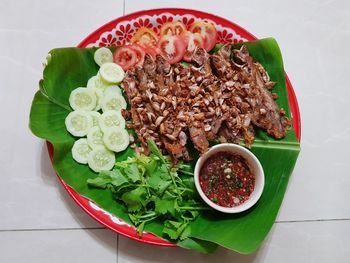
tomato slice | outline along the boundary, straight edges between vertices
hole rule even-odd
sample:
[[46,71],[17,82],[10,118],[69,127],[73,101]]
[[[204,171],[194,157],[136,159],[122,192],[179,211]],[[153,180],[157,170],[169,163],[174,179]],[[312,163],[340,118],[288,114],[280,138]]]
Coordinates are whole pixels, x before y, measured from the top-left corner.
[[144,51],[148,54],[154,59],[156,59],[156,55],[159,54],[159,49],[156,47],[150,45],[146,45],[144,46],[143,47]]
[[186,50],[183,59],[188,62],[191,62],[193,54],[197,46],[198,47],[204,48],[204,42],[202,37],[201,34],[197,33],[193,33],[188,31],[182,35],[183,38],[186,44]]
[[195,22],[190,28],[190,31],[194,33],[198,33],[202,36],[204,44],[204,49],[207,51],[209,51],[215,46],[217,38],[217,32],[216,28],[212,23],[204,21],[197,21],[199,22]]
[[128,47],[135,51],[137,58],[136,65],[138,66],[142,66],[144,61],[145,55],[145,50],[141,46],[137,44],[132,44],[134,45],[126,46]]
[[127,70],[133,66],[137,63],[137,53],[131,48],[127,46],[126,46],[118,48],[114,53],[113,58],[113,60],[114,62],[119,65],[124,69],[122,70]]
[[138,44],[142,46],[156,46],[159,38],[158,37],[156,33],[152,30],[146,27],[142,27],[140,28],[139,28],[131,39],[131,42],[134,43]]
[[178,22],[168,22],[162,25],[162,26],[160,30],[160,35],[161,37],[165,35],[178,35],[178,36],[186,32],[187,30],[185,25],[181,22],[177,21]]
[[177,63],[177,62],[181,61],[185,53],[186,49],[186,44],[182,37],[179,36],[166,35],[162,36],[158,44],[158,46],[160,54],[171,64]]

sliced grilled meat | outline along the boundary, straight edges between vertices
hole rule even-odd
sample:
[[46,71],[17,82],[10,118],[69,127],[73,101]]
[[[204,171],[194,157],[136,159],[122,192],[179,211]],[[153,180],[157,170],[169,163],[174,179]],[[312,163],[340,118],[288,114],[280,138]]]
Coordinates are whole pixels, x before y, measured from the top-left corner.
[[193,126],[189,128],[189,132],[191,137],[191,139],[196,149],[202,153],[204,153],[208,150],[209,144],[205,134],[205,132],[203,128],[198,128]]
[[209,140],[238,143],[242,137],[247,147],[251,146],[254,140],[254,126],[267,130],[268,134],[278,139],[284,137],[290,124],[283,111],[277,105],[270,91],[275,84],[270,79],[265,69],[258,63],[254,62],[247,49],[244,45],[238,50],[231,50],[231,46],[226,45],[214,55],[209,55],[203,48],[197,48],[194,53],[193,58],[194,65],[186,66],[180,63],[171,65],[162,57],[158,55],[155,60],[146,55],[142,68],[135,68],[128,70],[122,84],[131,105],[130,114],[133,122],[127,126],[135,129],[141,146],[134,149],[139,152],[148,153],[146,140],[153,139],[163,152],[171,155],[174,161],[180,158],[187,160],[191,158],[185,146],[190,139],[195,147],[200,153],[206,152],[209,146]]

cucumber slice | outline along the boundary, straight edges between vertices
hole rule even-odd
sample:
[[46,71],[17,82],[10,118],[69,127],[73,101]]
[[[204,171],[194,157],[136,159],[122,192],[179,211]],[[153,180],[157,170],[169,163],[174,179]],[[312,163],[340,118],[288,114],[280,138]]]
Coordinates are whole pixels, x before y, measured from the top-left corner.
[[97,99],[95,93],[90,89],[89,89],[81,87],[74,89],[71,93],[69,99],[70,106],[75,110],[83,110],[88,111],[92,110],[96,107],[96,103]]
[[93,127],[95,126],[99,126],[99,119],[101,115],[99,112],[95,111],[90,111],[89,113],[91,116],[93,120]]
[[90,129],[87,135],[87,142],[89,146],[93,149],[94,149],[97,147],[104,146],[103,137],[103,133],[99,127],[97,126],[95,126]]
[[112,128],[125,128],[125,121],[120,111],[111,110],[103,113],[99,119],[99,125],[102,131],[104,132],[109,129]]
[[102,79],[103,80],[109,83],[120,83],[123,79],[125,74],[123,70],[118,64],[112,63],[106,63],[102,65],[99,71],[99,73]]
[[93,76],[88,80],[87,84],[87,88],[90,89],[92,88],[96,88],[96,81],[98,80],[98,76],[94,75],[96,76]]
[[120,152],[124,150],[128,147],[129,143],[129,135],[126,129],[116,128],[111,128],[107,130],[106,130],[103,135],[103,141],[106,147],[110,150],[111,150],[115,152]]
[[87,83],[87,88],[90,89],[94,88],[99,89],[103,91],[107,88],[110,84],[104,82],[101,78],[99,74],[97,74],[97,75],[90,78]]
[[83,111],[78,111],[80,110],[76,111],[73,111],[69,113],[65,120],[66,129],[74,136],[78,137],[82,137],[86,135],[91,127],[93,127],[93,120],[89,112]]
[[114,153],[104,147],[99,147],[94,149],[89,153],[88,162],[88,166],[94,171],[98,173],[101,171],[107,170],[111,170],[114,166],[116,161]]
[[106,47],[102,47],[98,49],[97,49],[94,54],[94,59],[97,65],[98,63],[99,67],[108,62],[113,62],[113,55],[111,51],[107,48]]
[[88,144],[87,139],[83,138],[78,140],[73,144],[72,151],[72,153],[73,159],[79,163],[83,164],[87,164],[88,162],[88,158],[89,154],[91,151],[91,149]]
[[103,98],[101,102],[101,107],[103,112],[107,111],[112,110],[120,111],[122,109],[126,109],[127,105],[127,104],[123,96],[117,92],[110,91],[105,93]]
[[102,98],[103,100],[104,95],[104,91],[102,89],[94,88],[88,88],[91,89],[93,91],[96,97],[96,105],[94,109],[92,110],[97,111],[101,109]]
[[121,95],[122,95],[122,92],[120,87],[116,85],[111,85],[109,86],[105,89],[104,94],[105,96],[108,93],[115,93],[113,94],[117,93]]

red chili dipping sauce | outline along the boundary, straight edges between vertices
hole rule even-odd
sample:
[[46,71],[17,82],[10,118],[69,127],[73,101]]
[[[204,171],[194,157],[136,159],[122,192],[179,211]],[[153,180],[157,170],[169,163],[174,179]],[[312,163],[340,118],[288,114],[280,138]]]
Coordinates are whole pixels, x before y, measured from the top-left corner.
[[235,207],[240,205],[250,198],[250,196],[254,189],[255,181],[255,176],[251,171],[246,160],[240,155],[229,152],[223,151],[214,154],[205,161],[199,173],[199,179],[200,185],[204,193],[210,200],[223,207]]

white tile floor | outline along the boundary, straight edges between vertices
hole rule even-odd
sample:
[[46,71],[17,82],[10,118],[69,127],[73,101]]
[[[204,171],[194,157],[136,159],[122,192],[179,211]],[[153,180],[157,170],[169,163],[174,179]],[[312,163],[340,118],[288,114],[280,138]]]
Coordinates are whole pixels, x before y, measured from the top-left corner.
[[[0,262],[135,262],[215,262],[219,260],[223,262],[348,262],[350,257],[350,176],[347,149],[350,145],[350,119],[347,115],[350,93],[346,78],[349,73],[350,55],[348,44],[350,40],[350,2],[346,0],[330,1],[282,1],[275,0],[257,1],[201,1],[197,0],[175,1],[164,0],[136,1],[127,0],[89,1],[0,0],[0,104],[3,110],[0,132]],[[217,14],[240,24],[258,37],[274,36],[278,40],[284,57],[285,67],[297,94],[302,116],[302,150],[276,223],[264,245],[254,255],[244,256],[221,249],[210,256],[180,249],[161,248],[140,244],[103,229],[80,209],[67,195],[60,185],[49,162],[43,142],[32,135],[28,129],[28,118],[31,101],[42,73],[41,63],[49,50],[55,47],[74,46],[95,29],[114,18],[138,10],[160,7],[180,7],[197,9]]]
[[111,262],[115,263],[117,260],[116,248],[117,250],[117,236],[109,230],[101,229],[93,229],[85,230],[75,229],[73,230],[19,231],[8,231],[0,233],[0,240],[1,244],[0,251],[0,256],[1,262],[50,262],[54,263],[69,262],[95,262],[102,261],[107,263]]

